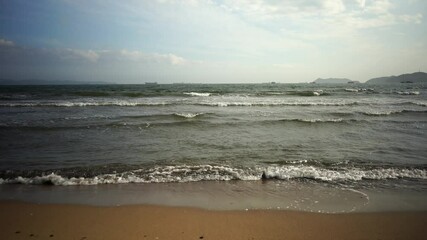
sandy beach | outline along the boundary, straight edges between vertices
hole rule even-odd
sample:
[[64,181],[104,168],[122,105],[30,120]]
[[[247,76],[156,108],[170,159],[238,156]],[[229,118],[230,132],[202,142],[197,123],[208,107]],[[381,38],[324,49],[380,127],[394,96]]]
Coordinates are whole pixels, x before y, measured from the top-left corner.
[[425,239],[427,232],[427,212],[365,213],[333,214],[323,214],[274,210],[224,211],[211,211],[199,209],[141,205],[136,205],[109,207],[99,207],[83,205],[63,205],[10,202],[0,202],[1,221],[0,239],[79,239],[210,239]]

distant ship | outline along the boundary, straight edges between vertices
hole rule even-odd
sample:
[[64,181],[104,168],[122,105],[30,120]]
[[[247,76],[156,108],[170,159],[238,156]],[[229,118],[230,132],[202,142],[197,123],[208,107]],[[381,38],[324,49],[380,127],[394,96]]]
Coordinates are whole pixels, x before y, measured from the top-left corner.
[[146,85],[156,85],[159,83],[155,82],[145,82]]

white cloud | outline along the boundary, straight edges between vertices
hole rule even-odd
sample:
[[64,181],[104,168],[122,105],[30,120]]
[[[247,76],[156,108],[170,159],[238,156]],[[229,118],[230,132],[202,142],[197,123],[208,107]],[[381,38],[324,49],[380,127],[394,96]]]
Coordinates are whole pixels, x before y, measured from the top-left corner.
[[314,24],[331,24],[333,21],[333,25],[351,24],[344,27],[354,28],[353,22],[357,28],[372,28],[398,24],[403,22],[408,23],[419,23],[423,15],[419,13],[410,18],[405,13],[403,15],[391,12],[397,7],[389,0],[377,0],[373,1],[359,0],[348,1],[336,0],[322,0],[300,1],[295,0],[281,1],[254,0],[246,1],[238,1],[226,0],[220,3],[219,7],[228,11],[241,14],[249,21],[257,22],[262,21],[266,22],[271,21],[284,21],[304,22]]
[[356,0],[356,1],[361,8],[364,8],[366,3],[366,0]]
[[342,1],[340,0],[326,0],[323,2],[323,6],[326,11],[331,14],[335,14],[343,12],[346,9]]
[[393,4],[388,0],[376,0],[374,1],[370,1],[369,4],[366,5],[365,11],[370,13],[379,14],[388,14],[393,7]]
[[200,4],[198,3],[203,1],[198,0],[155,0],[158,2],[164,4],[180,4],[195,5]]
[[156,54],[158,55],[154,55],[154,57],[164,61],[168,62],[172,65],[181,65],[186,63],[187,62],[184,58],[177,56],[173,54]]
[[421,14],[418,14],[414,15],[401,15],[400,14],[399,19],[406,23],[412,23],[421,24],[423,17],[423,15]]
[[141,51],[132,51],[123,49],[118,51],[112,50],[103,50],[97,52],[100,61],[107,62],[124,62],[128,61],[133,62],[137,62],[151,64],[159,64],[174,65],[174,66],[178,65],[182,65],[191,63],[191,62],[179,56],[169,53],[170,54],[148,53],[144,53]]
[[4,46],[8,47],[16,45],[14,43],[14,42],[8,40],[2,39],[0,39],[0,46]]
[[100,57],[98,53],[92,50],[88,50],[70,49],[56,49],[58,50],[54,50],[58,56],[60,58],[64,60],[82,60],[92,62],[94,63],[98,61],[99,57]]
[[0,63],[10,62],[12,61],[19,64],[32,62],[35,63],[56,63],[60,62],[67,63],[82,63],[89,62],[94,64],[99,63],[132,62],[137,62],[143,64],[156,64],[171,65],[175,66],[187,64],[192,62],[174,54],[144,53],[140,51],[120,50],[88,50],[65,48],[34,48],[18,46],[11,41],[0,39],[0,47],[3,46],[2,55],[0,58]]

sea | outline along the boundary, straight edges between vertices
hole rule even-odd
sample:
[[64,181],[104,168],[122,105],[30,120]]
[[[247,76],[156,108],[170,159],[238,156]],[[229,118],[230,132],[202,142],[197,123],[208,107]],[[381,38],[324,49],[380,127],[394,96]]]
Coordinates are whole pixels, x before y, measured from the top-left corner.
[[216,209],[288,209],[325,212],[427,210],[427,84],[370,85],[366,84],[268,84],[181,84],[0,86],[0,200],[13,200],[55,203],[76,203],[102,205],[149,204],[188,206]]

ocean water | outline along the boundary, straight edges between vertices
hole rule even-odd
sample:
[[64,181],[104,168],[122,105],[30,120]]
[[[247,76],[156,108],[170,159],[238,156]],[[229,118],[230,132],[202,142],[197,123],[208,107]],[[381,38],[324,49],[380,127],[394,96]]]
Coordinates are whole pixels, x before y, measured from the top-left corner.
[[51,188],[66,186],[138,184],[217,182],[238,182],[242,183],[273,181],[277,184],[309,183],[313,186],[327,185],[332,188],[364,190],[411,189],[419,194],[427,196],[427,85],[406,84],[383,86],[358,84],[336,85],[301,84],[175,84],[165,85],[154,85],[11,86],[0,86],[0,185],[5,189],[18,188],[24,185],[55,185]]

